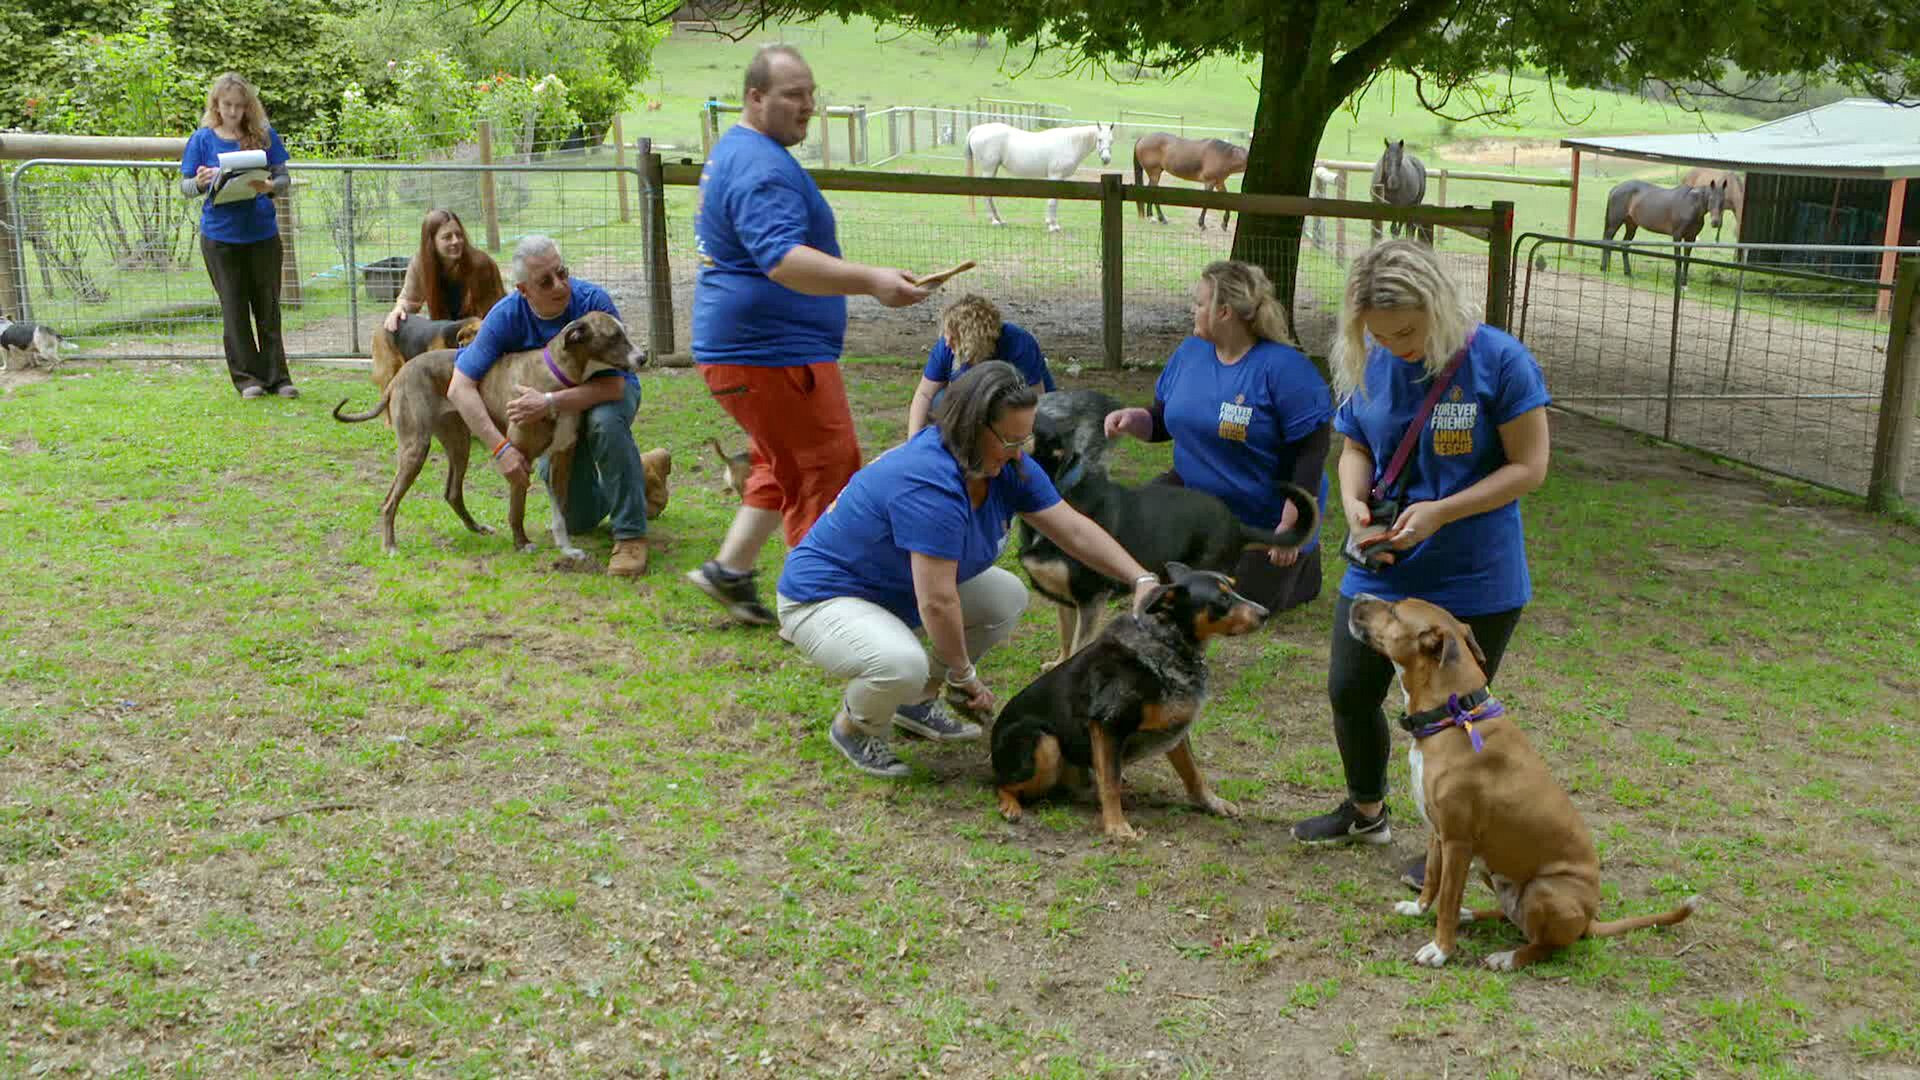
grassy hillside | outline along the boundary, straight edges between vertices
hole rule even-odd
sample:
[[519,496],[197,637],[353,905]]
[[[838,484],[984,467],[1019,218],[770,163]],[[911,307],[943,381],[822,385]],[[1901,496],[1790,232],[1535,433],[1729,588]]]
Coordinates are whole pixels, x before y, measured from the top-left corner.
[[[826,104],[865,104],[874,112],[894,105],[968,107],[985,97],[1062,105],[1072,116],[1110,120],[1128,112],[1167,114],[1181,119],[1127,118],[1164,127],[1218,128],[1221,136],[1243,142],[1256,104],[1254,64],[1218,58],[1175,76],[1119,82],[1096,70],[1068,71],[1070,57],[1010,50],[1000,38],[980,49],[965,35],[945,40],[879,29],[866,19],[774,27],[739,42],[691,31],[677,32],[658,48],[655,74],[625,120],[628,135],[650,135],[674,157],[700,155],[699,110],[708,97],[737,101],[741,74],[753,50],[767,41],[786,40],[806,52]],[[1503,120],[1447,121],[1422,109],[1409,78],[1384,77],[1330,120],[1320,148],[1323,159],[1372,160],[1386,138],[1403,138],[1433,169],[1448,168],[1554,177],[1567,177],[1571,155],[1556,144],[1563,136],[1742,129],[1755,121],[1730,113],[1693,114],[1635,97],[1554,87],[1539,78],[1500,75],[1485,79],[1487,92],[1514,92],[1516,112]],[[1515,201],[1518,229],[1565,233],[1568,197],[1566,189],[1449,180],[1446,203],[1484,205],[1498,198]],[[1589,158],[1583,170],[1578,234],[1598,235],[1607,188],[1629,176],[1673,183],[1678,170],[1623,160],[1595,162]],[[926,148],[927,116],[919,122],[920,152],[886,167],[918,171],[957,172],[962,168],[956,147]],[[1123,134],[1110,168],[1127,171],[1132,133]],[[832,134],[837,164],[845,152],[846,126],[840,121]],[[1449,109],[1458,115],[1473,112],[1474,102],[1459,99]],[[886,134],[877,123],[869,138],[884,153]],[[1430,186],[1429,201],[1438,201],[1437,181]],[[1349,194],[1365,191],[1356,181]]]

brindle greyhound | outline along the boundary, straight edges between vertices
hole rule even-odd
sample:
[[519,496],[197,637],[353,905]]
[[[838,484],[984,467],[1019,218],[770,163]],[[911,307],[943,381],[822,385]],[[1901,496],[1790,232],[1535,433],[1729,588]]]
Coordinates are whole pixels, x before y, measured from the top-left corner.
[[[572,455],[581,415],[569,412],[525,426],[507,422],[507,405],[520,385],[539,391],[560,390],[606,370],[631,371],[633,347],[623,324],[605,312],[590,312],[566,325],[544,349],[510,353],[499,358],[478,387],[494,423],[529,461],[550,454],[547,483],[554,541],[567,559],[583,559],[586,554],[573,545],[564,516]],[[455,350],[430,351],[405,364],[383,392],[379,403],[366,413],[342,415],[345,399],[333,410],[334,419],[351,424],[372,419],[391,409],[397,444],[397,472],[381,510],[382,547],[389,555],[395,551],[394,522],[399,504],[422,469],[436,437],[450,459],[444,497],[467,529],[486,535],[493,530],[474,521],[464,504],[463,489],[472,436],[446,394],[454,369]],[[533,548],[523,526],[527,485],[510,489],[509,520],[515,546],[523,552]]]

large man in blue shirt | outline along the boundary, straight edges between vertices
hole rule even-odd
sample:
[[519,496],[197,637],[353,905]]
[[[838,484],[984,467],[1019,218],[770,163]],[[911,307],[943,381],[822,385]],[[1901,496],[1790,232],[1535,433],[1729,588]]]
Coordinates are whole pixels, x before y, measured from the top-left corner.
[[[615,542],[606,572],[616,576],[635,576],[645,571],[648,559],[644,469],[631,429],[640,399],[638,377],[630,372],[604,371],[576,386],[548,393],[526,391],[508,403],[508,419],[519,424],[563,412],[583,413],[579,449],[574,456],[564,516],[569,532],[580,535],[608,519]],[[504,353],[543,347],[571,321],[593,310],[620,317],[609,295],[597,285],[571,276],[552,238],[532,234],[519,242],[511,263],[514,289],[488,312],[474,341],[459,352],[447,395],[475,437],[491,448],[504,440],[488,412],[477,386]],[[513,484],[527,484],[529,463],[510,443],[494,458],[497,469]]]
[[862,463],[838,362],[843,347],[847,295],[868,295],[893,308],[918,303],[929,295],[904,271],[842,260],[833,215],[813,179],[787,149],[803,141],[814,106],[814,80],[804,60],[791,47],[775,45],[760,49],[746,71],[741,121],[718,140],[703,171],[695,226],[700,260],[694,295],[692,352],[711,393],[749,436],[752,465],[740,508],[716,556],[686,577],[743,622],[765,625],[775,621],[755,592],[753,567],[774,528],[783,525],[788,546],[796,546]]

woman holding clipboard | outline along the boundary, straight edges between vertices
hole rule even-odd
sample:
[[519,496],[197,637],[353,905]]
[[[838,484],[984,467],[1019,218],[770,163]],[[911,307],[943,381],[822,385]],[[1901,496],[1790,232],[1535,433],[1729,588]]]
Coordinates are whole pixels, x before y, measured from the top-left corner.
[[200,126],[189,139],[181,160],[182,193],[189,198],[205,196],[200,225],[202,256],[221,305],[224,350],[232,382],[242,398],[253,399],[275,394],[287,398],[299,397],[288,372],[281,332],[280,307],[282,252],[273,197],[289,190],[288,153],[267,119],[256,89],[237,73],[226,73],[213,80]]

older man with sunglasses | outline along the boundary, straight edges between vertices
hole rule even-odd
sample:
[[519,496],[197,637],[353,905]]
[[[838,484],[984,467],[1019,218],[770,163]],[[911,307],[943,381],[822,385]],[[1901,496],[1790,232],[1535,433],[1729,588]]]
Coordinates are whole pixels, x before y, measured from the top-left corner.
[[[606,571],[613,576],[635,576],[645,571],[648,559],[644,468],[631,430],[640,400],[639,380],[634,373],[605,371],[577,386],[543,394],[528,390],[508,404],[509,419],[519,423],[564,412],[582,413],[581,450],[574,455],[565,516],[569,531],[578,536],[608,520],[615,544]],[[570,322],[593,310],[620,317],[611,297],[599,286],[571,275],[553,239],[532,234],[519,242],[511,262],[514,289],[488,312],[475,339],[458,353],[448,395],[474,436],[490,447],[503,441],[479,393],[478,385],[501,355],[544,346]],[[495,467],[514,484],[528,483],[529,462],[509,443],[495,459]]]

